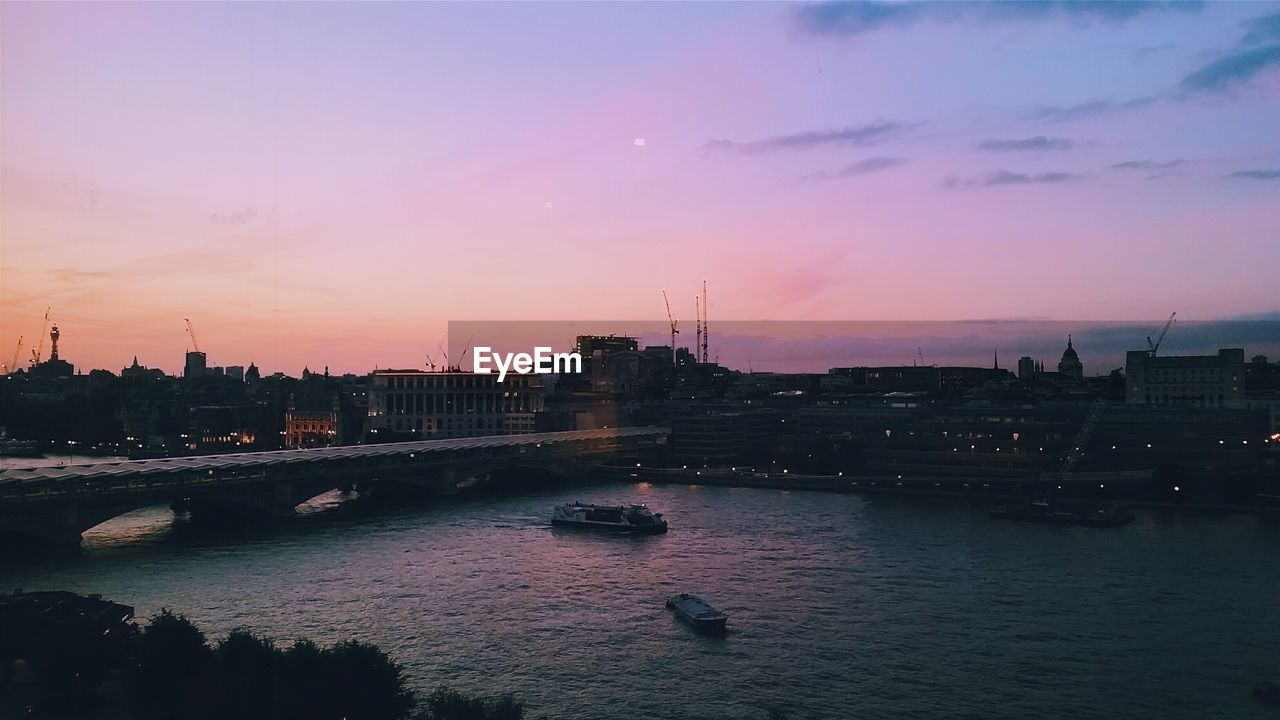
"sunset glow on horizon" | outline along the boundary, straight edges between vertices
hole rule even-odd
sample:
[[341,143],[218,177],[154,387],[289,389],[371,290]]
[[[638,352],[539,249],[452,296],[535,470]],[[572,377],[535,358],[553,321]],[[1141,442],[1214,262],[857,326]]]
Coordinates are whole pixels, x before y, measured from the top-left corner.
[[20,335],[28,358],[48,306],[61,332],[61,354],[79,369],[119,369],[133,360],[172,372],[181,369],[190,317],[212,365],[259,365],[267,373],[419,366],[441,343],[448,320],[663,319],[662,289],[691,325],[695,297],[709,280],[712,318],[728,320],[948,320],[972,318],[1149,319],[1209,320],[1280,312],[1280,3],[1044,5],[914,5],[910,12],[873,4],[680,3],[254,4],[3,3],[0,14],[0,362],[8,364]]

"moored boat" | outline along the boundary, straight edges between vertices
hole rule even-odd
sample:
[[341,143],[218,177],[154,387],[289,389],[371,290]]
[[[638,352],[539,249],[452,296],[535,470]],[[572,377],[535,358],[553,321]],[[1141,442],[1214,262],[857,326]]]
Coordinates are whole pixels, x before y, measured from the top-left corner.
[[1000,503],[993,508],[988,515],[993,519],[1002,519],[1042,523],[1072,525],[1081,525],[1093,527],[1119,527],[1129,523],[1135,518],[1132,511],[1126,507],[1106,504],[1083,506],[1068,506],[1042,499],[1021,503]]
[[553,512],[552,525],[599,530],[619,533],[642,534],[654,534],[667,532],[668,526],[667,522],[660,513],[654,513],[646,505],[613,506],[589,504],[575,502],[557,506]]
[[717,610],[698,596],[687,593],[681,593],[668,599],[665,606],[674,612],[677,617],[698,630],[710,632],[723,632],[727,623],[728,615],[721,611]]

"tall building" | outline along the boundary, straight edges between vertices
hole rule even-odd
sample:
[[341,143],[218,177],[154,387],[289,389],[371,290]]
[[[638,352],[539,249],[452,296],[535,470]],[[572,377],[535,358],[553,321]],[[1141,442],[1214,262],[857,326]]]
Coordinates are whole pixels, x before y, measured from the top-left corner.
[[1058,371],[1063,377],[1080,380],[1084,378],[1083,366],[1076,352],[1073,347],[1071,336],[1069,334],[1067,347],[1064,351],[1061,359],[1058,364]]
[[1033,378],[1038,374],[1035,360],[1029,356],[1024,356],[1019,359],[1017,373],[1020,380],[1028,380]]
[[49,359],[32,366],[29,371],[33,376],[49,378],[64,377],[70,377],[74,375],[74,366],[69,362],[61,358],[59,354],[59,347],[60,331],[56,324],[51,327],[49,335],[51,342],[51,351]]
[[1219,349],[1217,355],[1189,356],[1152,356],[1149,351],[1129,351],[1126,355],[1126,403],[1179,407],[1214,407],[1237,408],[1244,407],[1245,389],[1244,349]]
[[387,370],[371,373],[368,387],[368,431],[372,437],[409,433],[429,438],[522,434],[534,432],[534,415],[543,409],[543,395],[539,376],[509,374],[499,383],[497,373],[481,374],[466,372],[431,372],[415,370]]
[[196,378],[205,376],[207,371],[207,358],[205,353],[195,350],[186,352],[184,370],[184,377],[189,378]]

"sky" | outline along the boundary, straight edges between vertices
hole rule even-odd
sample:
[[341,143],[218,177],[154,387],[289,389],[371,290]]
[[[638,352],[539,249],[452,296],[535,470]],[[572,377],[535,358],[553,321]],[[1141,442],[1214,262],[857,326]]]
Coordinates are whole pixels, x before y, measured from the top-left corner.
[[0,3],[0,362],[8,365],[20,334],[30,352],[47,307],[61,331],[60,353],[82,369],[142,364],[176,372],[190,343],[184,317],[213,364],[256,364],[269,372],[328,366],[335,372],[423,366],[451,320],[663,319],[662,289],[687,327],[703,278],[709,282],[712,320],[944,320],[986,318],[1125,320],[1206,320],[1275,313],[1280,301],[1280,3],[1045,2],[1033,3],[192,3]]

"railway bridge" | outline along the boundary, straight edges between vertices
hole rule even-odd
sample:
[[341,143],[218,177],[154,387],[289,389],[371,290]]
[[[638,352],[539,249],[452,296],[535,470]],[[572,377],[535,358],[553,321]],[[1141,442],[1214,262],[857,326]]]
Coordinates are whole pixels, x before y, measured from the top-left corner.
[[666,442],[667,428],[636,427],[431,440],[395,443],[79,464],[40,468],[0,470],[0,534],[30,538],[53,543],[78,543],[83,531],[121,514],[152,505],[182,503],[202,513],[275,517],[292,515],[296,506],[324,492],[349,486],[414,488],[448,495],[503,470],[542,470],[570,478],[614,458],[643,456]]

